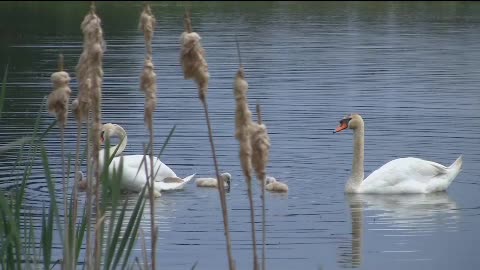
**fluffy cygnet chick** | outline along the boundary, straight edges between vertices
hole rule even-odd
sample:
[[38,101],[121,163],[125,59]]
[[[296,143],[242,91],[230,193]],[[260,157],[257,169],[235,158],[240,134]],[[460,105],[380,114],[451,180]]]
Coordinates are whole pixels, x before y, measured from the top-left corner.
[[[216,178],[197,178],[195,181],[196,185],[199,187],[216,187],[218,186],[218,182]],[[223,179],[225,188],[230,188],[231,176],[229,173],[222,173],[220,176],[221,179]]]
[[87,180],[82,171],[77,171],[76,173],[76,177],[78,190],[82,192],[86,191],[87,187]]
[[287,184],[277,181],[274,177],[270,176],[267,176],[266,179],[266,184],[265,188],[267,191],[284,193],[287,192],[288,192],[288,188]]

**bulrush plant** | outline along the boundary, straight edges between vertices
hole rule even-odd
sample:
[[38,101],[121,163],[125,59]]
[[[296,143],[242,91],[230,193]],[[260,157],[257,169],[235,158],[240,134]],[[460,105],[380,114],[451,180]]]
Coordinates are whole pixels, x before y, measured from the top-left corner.
[[252,164],[257,176],[257,178],[260,182],[261,189],[262,209],[262,270],[266,270],[266,259],[265,255],[266,235],[266,230],[265,226],[266,220],[265,190],[266,180],[266,167],[269,160],[270,140],[267,129],[265,124],[262,124],[262,120],[261,113],[260,104],[256,103],[258,123],[257,124],[253,123],[251,126],[251,143],[253,152],[252,153]]
[[[95,194],[96,210],[94,261],[91,261],[90,224],[87,226],[87,265],[89,266],[94,263],[95,268],[100,267],[101,245],[103,226],[100,222],[102,221],[102,210],[100,206],[100,170],[98,160],[98,156],[100,149],[101,106],[101,100],[102,96],[101,89],[103,78],[103,56],[106,46],[103,37],[103,31],[101,25],[101,19],[97,16],[94,3],[91,3],[90,10],[84,18],[81,27],[84,38],[83,45],[83,51],[80,57],[77,67],[77,74],[79,85],[79,102],[80,120],[83,121],[86,115],[90,124],[89,110],[92,112],[93,124],[89,125],[88,138],[88,149],[93,144],[93,151],[88,151],[88,161],[93,161],[93,166],[88,166],[87,175],[87,221],[90,222],[93,194]],[[95,189],[92,190],[92,170],[96,180],[95,185]]]
[[234,85],[234,94],[236,102],[235,124],[236,128],[235,136],[238,141],[240,146],[239,155],[242,170],[246,180],[248,196],[250,207],[250,211],[252,238],[252,242],[254,270],[258,270],[258,261],[256,245],[255,222],[252,183],[252,167],[251,158],[252,154],[251,135],[250,137],[252,123],[251,116],[251,112],[248,107],[248,101],[247,97],[248,87],[248,83],[245,79],[245,73],[242,65],[240,62],[240,66],[236,74]]
[[[69,86],[69,83],[71,79],[68,73],[63,70],[63,55],[60,55],[59,60],[59,71],[52,74],[51,79],[53,86],[53,91],[49,94],[47,103],[48,105],[48,112],[56,117],[58,125],[60,129],[61,145],[62,169],[62,184],[63,190],[64,212],[64,221],[68,229],[69,227],[69,221],[67,213],[68,209],[67,204],[67,190],[69,189],[69,185],[65,177],[66,173],[65,167],[67,164],[65,163],[64,144],[64,131],[68,116],[68,108],[70,96],[72,92]],[[65,229],[64,242],[64,261],[68,262],[70,261],[71,251],[66,247],[70,247],[69,230]]]
[[154,188],[154,172],[153,149],[153,114],[156,107],[156,94],[157,90],[156,85],[156,76],[154,69],[152,50],[152,40],[156,22],[149,5],[146,4],[140,16],[140,21],[139,26],[145,37],[146,53],[146,58],[144,62],[144,69],[141,78],[140,88],[145,94],[145,104],[144,121],[148,128],[150,135],[149,139],[150,159],[150,178],[147,171],[147,185],[149,185],[149,191],[151,222],[151,268],[156,270],[156,258],[155,254],[156,250],[157,233],[158,231],[155,225]]
[[213,139],[213,132],[211,126],[208,110],[207,95],[210,75],[208,69],[208,65],[205,56],[205,51],[201,44],[201,39],[200,35],[192,30],[191,18],[189,12],[186,10],[184,17],[184,31],[181,35],[180,39],[181,47],[181,51],[180,58],[184,76],[185,79],[192,79],[196,82],[198,90],[198,95],[203,107],[207,124],[209,137],[213,159],[216,174],[216,178],[218,182],[218,189],[221,203],[225,234],[229,267],[230,270],[235,270],[235,262],[232,255],[228,216],[225,190],[219,172]]

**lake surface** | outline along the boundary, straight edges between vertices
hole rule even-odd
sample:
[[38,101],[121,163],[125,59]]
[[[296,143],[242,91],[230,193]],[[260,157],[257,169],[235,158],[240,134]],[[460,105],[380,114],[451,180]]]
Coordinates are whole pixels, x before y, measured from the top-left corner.
[[[233,79],[239,63],[235,42],[237,34],[248,82],[250,107],[253,112],[256,101],[260,102],[271,141],[269,173],[290,186],[289,195],[267,194],[267,268],[272,269],[417,269],[480,269],[480,259],[476,244],[480,238],[480,4],[460,2],[337,2],[261,2],[251,3],[191,3],[193,27],[202,37],[211,76],[208,99],[220,169],[232,173],[234,186],[227,195],[233,251],[238,269],[250,269],[252,262],[249,211],[246,187],[238,158],[238,143],[234,137],[234,114]],[[65,55],[65,68],[73,78],[71,85],[74,97],[78,94],[74,70],[82,50],[81,23],[90,3],[10,3],[0,4],[0,62],[2,69],[9,63],[6,106],[0,122],[0,145],[30,134],[42,100],[51,90],[50,76],[57,68],[57,53]],[[156,2],[151,5],[158,20],[153,45],[158,91],[158,105],[155,115],[155,151],[159,151],[171,128],[176,125],[175,133],[161,159],[182,177],[195,173],[200,177],[215,175],[204,114],[193,82],[184,80],[179,61],[179,37],[183,29],[184,2]],[[102,19],[107,49],[104,59],[102,121],[121,124],[129,134],[126,154],[142,153],[143,144],[148,142],[148,133],[143,123],[144,94],[139,90],[139,77],[143,68],[144,37],[137,27],[141,3],[98,3],[97,12]],[[189,269],[198,260],[197,269],[227,269],[227,262],[218,190],[197,188],[192,181],[183,191],[165,193],[157,199],[156,220],[160,228],[157,254],[159,269]],[[350,173],[353,152],[351,131],[331,134],[340,119],[351,112],[360,112],[366,123],[365,170],[366,175],[390,160],[399,157],[414,156],[450,165],[460,154],[464,154],[464,168],[446,193],[402,196],[344,195],[344,185]],[[44,172],[39,156],[27,185],[26,206],[40,219],[42,204],[50,201]],[[11,169],[16,159],[16,152],[0,154],[0,186],[4,191],[14,188]],[[44,140],[54,175],[61,173],[58,129],[54,129]],[[71,117],[66,132],[66,153],[75,152],[76,125]],[[43,111],[39,130],[44,131],[54,119]],[[260,222],[260,189],[255,185],[256,220]],[[150,227],[149,210],[146,206],[142,227],[147,236]],[[261,226],[257,223],[257,238],[261,239]],[[52,259],[61,258],[60,246]],[[139,244],[134,252],[142,259]]]

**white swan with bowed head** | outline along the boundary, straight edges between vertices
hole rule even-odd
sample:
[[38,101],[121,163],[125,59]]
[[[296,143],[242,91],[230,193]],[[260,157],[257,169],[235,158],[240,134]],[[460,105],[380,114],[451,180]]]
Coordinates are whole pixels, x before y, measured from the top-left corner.
[[455,162],[448,167],[434,162],[412,157],[400,158],[392,160],[373,172],[364,180],[364,122],[362,118],[359,114],[352,114],[340,120],[339,125],[333,133],[339,132],[348,128],[353,130],[354,138],[354,155],[351,175],[344,190],[348,193],[428,193],[440,191],[445,191],[462,169],[463,163],[463,155],[460,155]]
[[[139,155],[126,155],[120,156],[125,149],[127,144],[127,135],[125,130],[120,125],[108,123],[103,126],[101,132],[101,140],[104,141],[106,136],[111,137],[115,135],[119,136],[121,143],[118,145],[114,145],[110,147],[109,152],[110,156],[115,155],[108,168],[110,176],[112,175],[114,169],[119,175],[120,162],[123,162],[120,185],[122,189],[138,192],[140,192],[147,182],[147,171],[149,175],[151,171],[151,162],[149,156]],[[154,156],[153,160],[154,164],[154,193],[156,197],[160,196],[162,190],[174,190],[181,189],[193,178],[195,174],[189,176],[183,179],[178,177],[173,170],[166,165],[158,158]],[[105,149],[102,149],[99,153],[99,162],[100,168],[103,168],[104,164]],[[147,169],[145,169],[145,164],[147,165]],[[114,151],[118,149],[116,153]]]
[[[206,177],[208,178],[197,178],[195,181],[196,185],[199,187],[214,187],[214,188],[218,187],[218,182],[216,178]],[[223,181],[224,185],[225,188],[229,188],[231,183],[231,174],[227,172],[220,174],[220,179]]]

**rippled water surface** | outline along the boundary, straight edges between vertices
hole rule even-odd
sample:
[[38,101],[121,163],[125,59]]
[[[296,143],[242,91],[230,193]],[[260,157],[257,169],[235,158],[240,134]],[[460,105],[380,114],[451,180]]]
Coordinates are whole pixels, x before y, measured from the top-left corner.
[[[249,215],[246,187],[238,158],[238,144],[234,137],[234,101],[232,84],[239,63],[234,39],[237,34],[248,82],[250,107],[253,112],[256,101],[260,102],[271,140],[270,161],[267,172],[290,185],[289,195],[267,194],[267,265],[269,269],[330,269],[349,268],[376,269],[480,269],[480,258],[475,244],[480,241],[480,49],[480,7],[474,3],[455,2],[429,3],[346,2],[330,3],[277,2],[237,3],[210,2],[191,4],[193,28],[201,34],[211,76],[208,99],[220,169],[232,173],[234,186],[227,195],[233,251],[238,269],[250,269],[252,260]],[[0,10],[0,64],[9,66],[5,109],[0,120],[0,145],[30,134],[43,98],[51,91],[50,74],[57,69],[56,58],[59,51],[65,55],[65,69],[71,74],[73,95],[78,94],[74,70],[82,49],[81,21],[88,9],[88,3],[5,3]],[[183,29],[184,4],[155,2],[152,7],[158,22],[153,41],[154,59],[158,88],[158,107],[155,113],[155,151],[159,151],[171,128],[176,125],[175,133],[161,158],[182,178],[195,172],[199,176],[214,176],[214,171],[204,114],[193,82],[184,80],[179,61],[179,37]],[[104,78],[102,102],[102,120],[122,125],[128,132],[127,154],[140,154],[149,137],[143,122],[144,94],[138,89],[144,54],[144,38],[137,28],[140,3],[99,3],[97,9],[102,20],[107,47],[104,59]],[[156,219],[160,229],[157,254],[162,269],[189,269],[198,260],[197,269],[227,269],[227,262],[218,190],[197,188],[192,182],[182,191],[165,193],[157,200]],[[464,154],[464,169],[446,193],[408,196],[344,195],[344,185],[350,173],[352,158],[352,131],[331,134],[340,119],[352,111],[362,114],[366,125],[365,167],[366,175],[390,160],[399,157],[414,156],[450,165],[460,154]],[[40,219],[43,203],[48,203],[49,195],[41,160],[37,157],[27,188],[26,207]],[[6,191],[14,188],[12,167],[16,160],[17,152],[0,153],[0,187]],[[59,175],[61,168],[58,129],[53,129],[44,140],[53,174]],[[66,152],[74,154],[77,128],[71,118],[66,131]],[[54,119],[42,110],[39,130],[44,131]],[[141,226],[148,237],[150,216],[147,207]],[[260,190],[255,186],[255,205],[260,209]],[[141,258],[140,244],[134,253]],[[62,256],[59,248],[53,260]],[[61,192],[60,178],[56,187]]]

